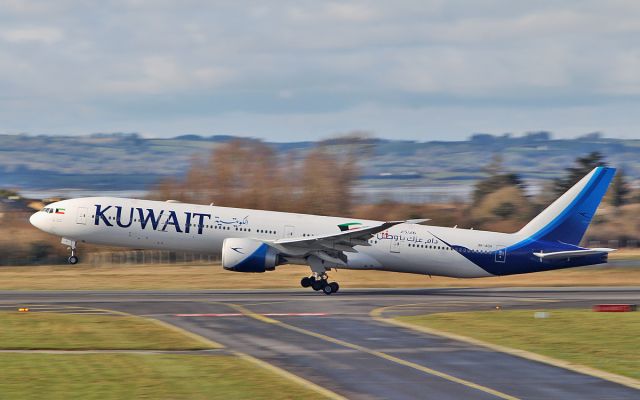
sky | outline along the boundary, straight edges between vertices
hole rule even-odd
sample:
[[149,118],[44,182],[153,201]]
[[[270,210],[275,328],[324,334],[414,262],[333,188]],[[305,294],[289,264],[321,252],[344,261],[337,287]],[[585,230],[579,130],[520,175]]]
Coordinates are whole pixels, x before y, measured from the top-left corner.
[[136,0],[66,1],[0,0],[0,133],[81,135],[97,132],[137,132],[149,137],[227,134],[257,137],[273,141],[312,140],[360,130],[377,137],[422,140],[462,140],[476,132],[499,134],[546,130],[558,137],[574,137],[599,130],[609,137],[640,138],[640,1],[500,1],[417,0],[413,1],[194,1]]

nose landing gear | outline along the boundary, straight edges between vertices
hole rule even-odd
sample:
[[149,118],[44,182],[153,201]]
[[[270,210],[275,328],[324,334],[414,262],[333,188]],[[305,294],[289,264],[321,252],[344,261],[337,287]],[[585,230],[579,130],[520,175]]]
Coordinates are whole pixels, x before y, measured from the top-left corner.
[[336,282],[328,282],[328,275],[325,273],[316,273],[314,272],[312,276],[308,277],[301,278],[301,286],[305,288],[310,287],[316,291],[322,291],[324,294],[329,295],[333,293],[337,293],[339,290],[339,284]]
[[71,251],[71,255],[68,259],[68,263],[72,265],[76,265],[79,261],[79,259],[76,255],[76,242],[77,241],[64,238],[62,238],[61,243],[69,246],[69,250]]

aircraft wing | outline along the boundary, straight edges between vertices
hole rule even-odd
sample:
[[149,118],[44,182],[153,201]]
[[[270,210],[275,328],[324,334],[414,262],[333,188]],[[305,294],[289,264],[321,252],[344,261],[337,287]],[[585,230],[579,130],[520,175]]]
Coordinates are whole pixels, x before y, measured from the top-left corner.
[[358,252],[353,248],[356,246],[370,246],[369,240],[377,233],[384,231],[396,225],[405,223],[410,224],[419,224],[428,221],[428,219],[413,219],[411,220],[389,221],[370,226],[366,226],[345,231],[322,235],[307,237],[287,238],[272,240],[263,240],[263,242],[275,248],[284,254],[303,255],[312,253],[327,261],[342,264],[346,263],[346,257],[343,252]]
[[617,250],[616,249],[606,248],[592,248],[590,249],[575,250],[546,253],[538,252],[532,254],[542,259],[554,259],[573,258],[591,255],[607,253]]

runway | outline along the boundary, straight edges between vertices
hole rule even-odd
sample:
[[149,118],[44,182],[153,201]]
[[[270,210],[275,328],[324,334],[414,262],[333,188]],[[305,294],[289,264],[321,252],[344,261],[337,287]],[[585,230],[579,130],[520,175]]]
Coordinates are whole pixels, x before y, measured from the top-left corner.
[[640,391],[609,381],[450,339],[393,326],[372,318],[370,312],[384,306],[383,316],[420,314],[447,311],[503,309],[546,309],[566,307],[589,307],[597,303],[640,303],[640,288],[583,288],[461,289],[343,289],[338,295],[326,296],[304,290],[283,290],[171,292],[146,291],[142,292],[0,292],[0,307],[28,306],[36,310],[90,313],[113,310],[160,319],[225,345],[228,349],[246,353],[277,366],[350,399],[551,399],[638,399]]

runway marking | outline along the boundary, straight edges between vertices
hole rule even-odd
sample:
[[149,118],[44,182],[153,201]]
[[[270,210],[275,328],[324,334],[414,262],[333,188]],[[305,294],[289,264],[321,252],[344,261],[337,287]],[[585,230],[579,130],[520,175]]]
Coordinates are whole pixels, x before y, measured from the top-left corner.
[[[232,351],[233,354],[264,369],[268,370],[297,383],[333,400],[348,400],[342,396],[303,378],[278,367],[243,353]],[[225,346],[192,332],[175,325],[163,321],[158,319],[132,314],[121,311],[88,307],[84,309],[90,309],[99,312],[108,313],[114,315],[127,316],[141,318],[171,330],[176,331],[212,347],[210,350],[224,350]],[[68,308],[80,308],[76,306],[68,306]]]
[[358,345],[292,325],[256,313],[240,305],[228,303],[222,303],[248,316],[263,322],[273,324],[305,335],[314,337],[328,342],[369,354],[398,364],[418,370],[425,373],[487,393],[502,399],[511,400],[518,400],[518,398],[482,385],[450,375],[440,371],[393,356],[389,354],[374,350]]
[[114,315],[126,316],[131,317],[141,318],[155,324],[165,328],[182,334],[213,348],[220,349],[225,348],[225,346],[207,338],[182,328],[176,325],[171,324],[158,319],[132,314],[126,312],[114,310],[96,308],[90,307],[85,308],[90,309],[97,311],[105,312]]
[[267,302],[249,303],[244,303],[245,306],[265,305],[277,304],[286,303],[286,301],[273,301],[271,302]]
[[17,311],[20,308],[28,308],[30,313],[51,313],[81,315],[113,315],[111,312],[103,310],[98,311],[98,310],[88,307],[80,306],[74,306],[50,304],[35,305],[16,304],[10,305],[0,306],[4,308],[12,308]]
[[235,355],[260,367],[266,369],[298,384],[308,388],[330,399],[337,400],[347,400],[346,398],[313,382],[294,374],[274,365],[261,360],[245,353],[238,352],[234,352]]
[[[482,304],[490,304],[502,306],[506,305],[503,303],[492,301],[470,301],[462,300],[458,301],[452,300],[454,301],[449,301],[433,303],[419,303],[399,304],[376,308],[370,312],[370,316],[374,318],[383,318],[382,315],[385,312],[395,308],[398,308],[414,310],[428,307],[432,309],[437,308],[454,305],[458,305],[462,306]],[[511,301],[538,303],[545,303],[558,302],[558,300],[534,299],[511,299]],[[429,313],[429,310],[425,310],[426,313]]]
[[[176,314],[173,316],[180,317],[243,317],[247,315],[240,313],[194,313],[192,314]],[[328,313],[267,313],[259,315],[268,316],[328,316]]]
[[405,305],[398,305],[376,308],[370,312],[370,316],[377,321],[422,333],[438,336],[465,343],[489,349],[495,351],[538,362],[605,380],[636,389],[640,389],[640,381],[635,379],[603,371],[593,368],[542,355],[524,350],[512,348],[482,341],[477,339],[421,326],[399,321],[395,319],[381,316],[385,311],[394,307],[399,307]]
[[188,350],[162,350],[140,349],[66,349],[62,350],[44,349],[0,349],[0,354],[8,353],[29,354],[113,354],[192,354],[200,355],[207,354],[234,354],[225,349]]

